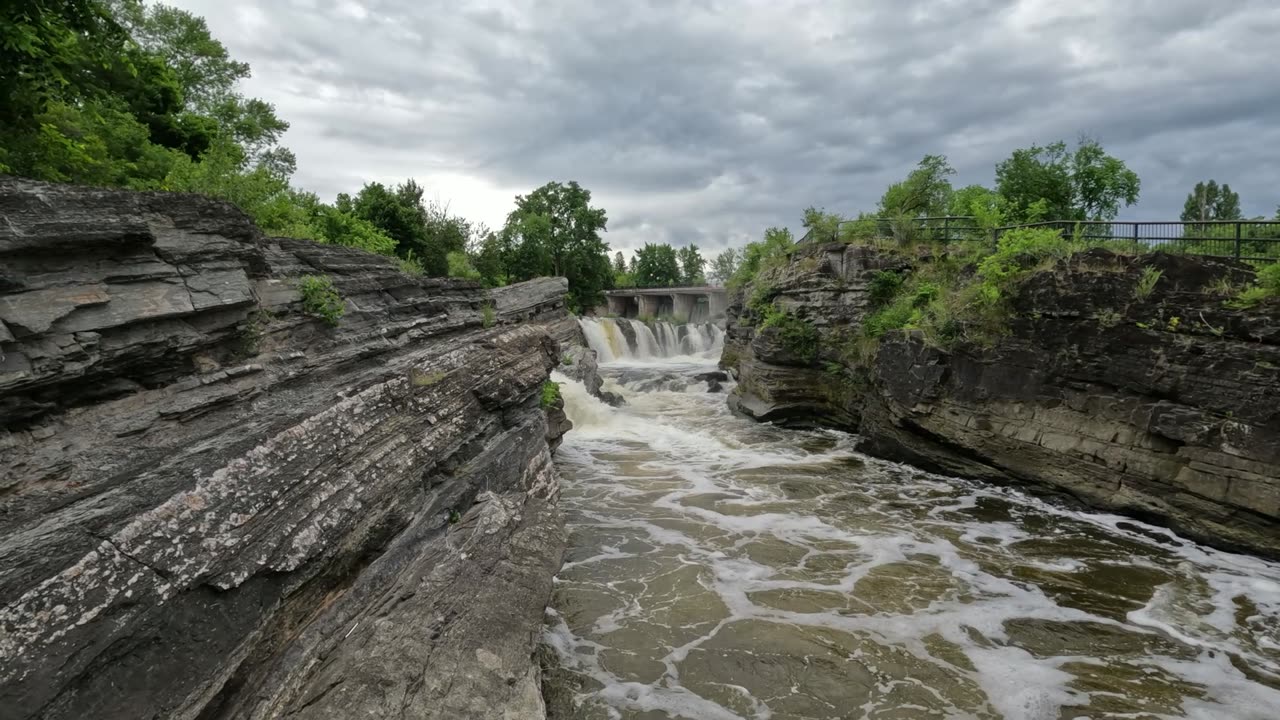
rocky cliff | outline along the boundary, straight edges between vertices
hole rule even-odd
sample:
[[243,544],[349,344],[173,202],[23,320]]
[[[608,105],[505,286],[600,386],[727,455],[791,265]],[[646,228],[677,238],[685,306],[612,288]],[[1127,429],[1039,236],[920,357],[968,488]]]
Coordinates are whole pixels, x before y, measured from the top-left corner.
[[[562,279],[509,288],[497,299],[473,284],[406,276],[390,260],[343,247],[264,237],[234,208],[198,197],[104,191],[0,179],[0,699],[0,719],[35,718],[528,718],[543,713],[533,653],[564,541],[556,475],[548,449],[567,424],[547,421],[539,391],[562,353],[548,330],[565,335]],[[335,328],[299,289],[303,275],[329,281],[344,312]]]
[[[1228,309],[1211,288],[1249,280],[1252,271],[1238,263],[1159,254],[1130,257],[1093,249],[1036,271],[1016,287],[1006,333],[991,346],[961,342],[941,348],[917,331],[893,331],[867,351],[861,327],[872,308],[870,281],[879,272],[910,273],[917,260],[895,252],[835,244],[800,247],[785,266],[769,271],[732,301],[724,362],[740,379],[730,402],[738,411],[764,421],[839,427],[859,433],[862,450],[942,473],[1024,485],[1071,496],[1087,504],[1167,524],[1188,535],[1221,546],[1280,556],[1280,301],[1272,299],[1250,310]],[[778,327],[764,327],[757,308],[767,301],[814,329],[817,348],[799,358]],[[1159,269],[1160,279],[1148,295],[1137,289],[1141,279]]]

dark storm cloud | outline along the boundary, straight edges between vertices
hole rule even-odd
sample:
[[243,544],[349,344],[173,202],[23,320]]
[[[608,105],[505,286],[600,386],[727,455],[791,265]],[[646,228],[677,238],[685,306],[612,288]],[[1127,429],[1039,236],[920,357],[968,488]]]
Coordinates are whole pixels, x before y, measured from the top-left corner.
[[994,163],[1018,147],[1090,134],[1143,176],[1143,202],[1127,215],[1152,218],[1174,217],[1193,182],[1212,176],[1240,190],[1247,213],[1272,213],[1280,193],[1280,84],[1270,67],[1280,29],[1280,8],[1273,0],[1112,2],[1108,0],[871,0],[864,2],[742,2],[727,0],[624,2],[497,2],[185,0],[179,4],[207,17],[214,32],[256,71],[248,90],[276,103],[293,127],[286,141],[299,153],[299,182],[326,194],[356,189],[362,180],[416,176],[456,208],[500,223],[512,196],[552,179],[578,179],[610,213],[613,245],[632,248],[645,241],[695,242],[713,249],[755,237],[768,225],[797,225],[801,209],[811,204],[848,212],[872,208],[881,192],[927,153],[945,153],[960,172],[956,183],[991,182]]

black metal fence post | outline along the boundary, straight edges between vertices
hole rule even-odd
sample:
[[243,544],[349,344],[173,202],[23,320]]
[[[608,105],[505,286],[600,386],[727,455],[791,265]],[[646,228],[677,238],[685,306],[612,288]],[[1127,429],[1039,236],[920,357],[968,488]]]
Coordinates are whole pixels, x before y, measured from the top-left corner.
[[1240,221],[1235,221],[1235,228],[1234,257],[1238,260],[1241,256],[1241,225]]

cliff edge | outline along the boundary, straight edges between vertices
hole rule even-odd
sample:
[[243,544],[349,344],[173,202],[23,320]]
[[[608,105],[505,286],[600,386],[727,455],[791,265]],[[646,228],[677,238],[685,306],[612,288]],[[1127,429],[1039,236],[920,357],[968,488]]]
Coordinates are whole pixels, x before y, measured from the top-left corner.
[[[723,364],[735,372],[739,383],[729,402],[737,411],[762,421],[837,427],[858,433],[863,451],[941,473],[1021,485],[1072,497],[1088,505],[1148,519],[1219,546],[1280,557],[1280,299],[1269,299],[1249,309],[1229,307],[1218,289],[1251,282],[1254,272],[1243,263],[1165,254],[1124,255],[1097,248],[1039,264],[1012,288],[1006,324],[990,343],[970,342],[962,331],[949,343],[916,329],[894,329],[871,341],[867,326],[883,303],[876,294],[918,271],[928,259],[889,249],[834,243],[798,247],[787,262],[766,271],[733,298]],[[934,289],[918,284],[918,306],[932,302]]]

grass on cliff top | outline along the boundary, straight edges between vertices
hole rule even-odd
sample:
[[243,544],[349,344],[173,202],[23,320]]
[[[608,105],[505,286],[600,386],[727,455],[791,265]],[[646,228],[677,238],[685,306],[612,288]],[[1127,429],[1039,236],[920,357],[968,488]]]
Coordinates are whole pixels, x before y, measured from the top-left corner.
[[[946,349],[961,341],[988,347],[1007,332],[1012,311],[1011,302],[1018,286],[1032,274],[1055,266],[1059,261],[1098,245],[1048,229],[1022,228],[1003,234],[995,252],[986,255],[934,253],[933,257],[916,265],[909,275],[881,271],[872,277],[868,290],[872,306],[877,309],[863,321],[863,335],[876,340],[894,329],[920,330],[928,343]],[[1239,291],[1226,305],[1237,308],[1251,307],[1269,297],[1280,297],[1280,262],[1261,267],[1254,284]],[[1132,291],[1136,301],[1147,300],[1162,280],[1162,271],[1148,267],[1141,273]]]

